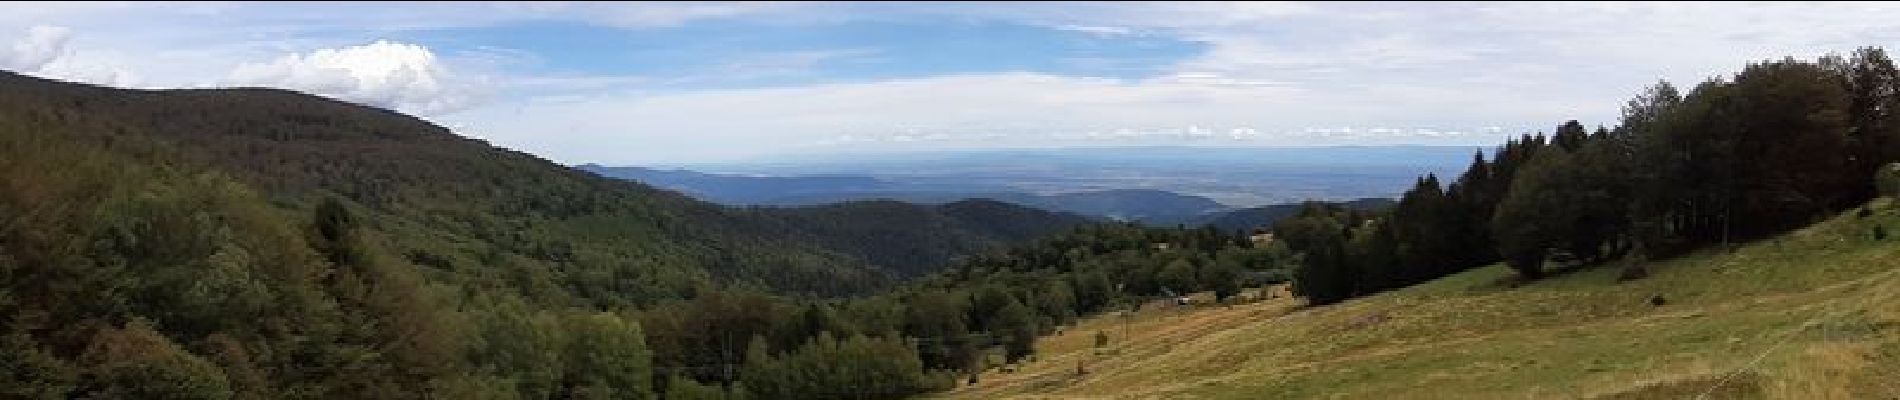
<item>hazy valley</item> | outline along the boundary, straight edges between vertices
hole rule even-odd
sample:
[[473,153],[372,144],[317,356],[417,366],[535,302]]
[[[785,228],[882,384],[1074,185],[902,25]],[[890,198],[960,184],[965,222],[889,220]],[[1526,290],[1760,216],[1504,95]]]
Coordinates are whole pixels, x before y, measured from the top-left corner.
[[[1294,206],[1303,201],[1349,201],[1378,198],[1395,199],[1422,173],[1449,175],[1468,165],[1480,148],[1455,146],[1272,148],[1145,148],[995,151],[881,156],[852,161],[767,162],[692,166],[701,170],[582,165],[577,168],[606,176],[640,181],[725,205],[803,206],[857,200],[890,199],[919,203],[941,203],[971,198],[986,198],[1052,211],[1066,212],[1111,220],[1127,220],[1166,226],[1178,224],[1196,225],[1260,214],[1262,210],[1236,211],[1271,206]],[[1272,220],[1253,218],[1250,226],[1266,226]]]

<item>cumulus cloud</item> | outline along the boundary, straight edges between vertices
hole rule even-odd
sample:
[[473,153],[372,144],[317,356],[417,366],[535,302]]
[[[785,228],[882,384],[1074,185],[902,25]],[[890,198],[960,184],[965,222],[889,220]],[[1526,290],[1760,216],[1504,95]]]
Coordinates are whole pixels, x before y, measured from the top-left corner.
[[11,45],[9,51],[0,54],[0,66],[17,71],[38,71],[52,62],[67,51],[66,46],[71,36],[70,28],[52,26],[35,26],[28,29],[25,36]]
[[127,70],[80,55],[71,48],[72,30],[65,27],[38,25],[27,29],[24,35],[0,52],[0,68],[36,76],[114,86],[130,86],[136,83],[137,77]]
[[481,79],[456,75],[429,49],[417,45],[380,40],[366,45],[316,50],[308,53],[290,54],[268,62],[242,64],[232,70],[225,81],[230,85],[275,87],[299,90],[349,101],[422,114],[444,114],[472,107],[483,97],[483,86]]

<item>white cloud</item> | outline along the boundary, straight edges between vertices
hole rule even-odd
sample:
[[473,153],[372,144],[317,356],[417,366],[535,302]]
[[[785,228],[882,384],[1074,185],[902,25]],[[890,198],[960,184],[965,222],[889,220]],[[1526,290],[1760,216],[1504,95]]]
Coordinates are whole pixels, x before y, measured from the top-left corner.
[[67,52],[66,46],[72,30],[62,27],[40,25],[29,28],[25,36],[11,45],[9,51],[0,54],[0,67],[20,71],[37,71],[50,64],[56,59]]
[[727,62],[708,75],[704,80],[721,80],[725,81],[807,75],[822,64],[876,55],[877,51],[869,49],[835,49],[762,53]]
[[[1176,140],[1208,136],[1194,127],[1256,143],[1305,144],[1328,140],[1451,141],[1494,143],[1502,136],[1546,129],[1565,119],[1608,124],[1622,100],[1660,77],[1682,84],[1737,70],[1746,61],[1782,56],[1805,57],[1900,41],[1900,7],[1878,3],[1474,3],[1417,5],[1402,3],[644,3],[406,3],[395,6],[237,3],[187,11],[176,5],[0,2],[0,55],[8,68],[31,63],[40,73],[98,82],[127,78],[123,65],[172,87],[217,82],[290,87],[409,111],[444,112],[471,105],[486,86],[470,72],[512,71],[492,87],[511,95],[506,101],[445,116],[506,145],[567,161],[625,162],[752,155],[823,142],[888,145],[902,135],[918,146],[1046,145],[1036,140]],[[575,68],[531,52],[562,43],[431,54],[428,49],[396,43],[350,47],[391,32],[561,22],[646,30],[738,19],[759,24],[999,22],[1081,32],[1149,44],[1188,41],[1204,50],[1166,64],[1085,54],[1070,59],[1076,63],[1135,62],[1150,78],[1114,79],[1035,72],[959,74],[838,83],[851,77],[826,76],[824,84],[798,82],[810,72],[862,54],[817,51],[765,53],[698,71],[717,78],[694,81]],[[68,25],[81,34],[3,36],[38,24]],[[442,43],[464,49],[497,43]],[[207,12],[230,24],[203,24]],[[711,41],[727,40],[717,32],[698,32]],[[914,60],[882,60],[897,69]],[[745,88],[760,81],[777,87]]]
[[1235,79],[1222,74],[1201,72],[1182,72],[1161,78],[1157,81],[1162,81],[1186,84],[1217,86],[1288,86],[1292,83],[1279,81],[1261,80]]
[[349,101],[431,115],[458,111],[472,106],[483,97],[484,86],[481,79],[454,74],[429,49],[416,45],[380,40],[366,45],[317,50],[307,53],[285,55],[271,62],[242,64],[231,71],[225,82],[232,85],[277,87],[299,90]]
[[[1463,96],[1446,100],[1446,92],[1403,86],[1318,91],[1284,86],[1212,85],[1176,82],[1172,77],[1138,80],[1075,77],[1030,73],[946,76],[801,86],[664,93],[608,94],[552,100],[521,99],[457,114],[449,119],[481,130],[491,142],[570,162],[683,162],[747,158],[785,151],[890,150],[929,148],[1047,147],[1087,143],[1152,145],[1193,141],[1269,145],[1364,144],[1395,143],[1399,136],[1373,137],[1360,128],[1335,128],[1299,136],[1303,127],[1391,121],[1441,132],[1475,129],[1470,126],[1435,122],[1449,116],[1469,116],[1473,109],[1508,120],[1554,121],[1553,102],[1530,94],[1479,88],[1463,88]],[[1405,143],[1490,144],[1493,138],[1412,137]]]
[[59,26],[37,25],[25,30],[24,36],[15,41],[8,47],[0,50],[0,68],[35,76],[112,86],[134,86],[138,81],[138,76],[128,70],[75,51],[71,46],[73,30]]
[[1080,25],[1059,25],[1054,28],[1061,30],[1086,33],[1102,37],[1130,36],[1139,33],[1132,29],[1124,27],[1108,26]]

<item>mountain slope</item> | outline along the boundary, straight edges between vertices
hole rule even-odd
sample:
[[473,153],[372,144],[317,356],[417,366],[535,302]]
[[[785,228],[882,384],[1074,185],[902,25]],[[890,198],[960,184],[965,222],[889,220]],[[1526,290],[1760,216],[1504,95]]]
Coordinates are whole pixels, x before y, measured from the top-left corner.
[[[438,277],[455,283],[474,278],[527,291],[579,293],[589,303],[642,302],[691,292],[701,282],[723,282],[797,293],[837,294],[859,292],[885,284],[897,270],[914,271],[947,261],[952,251],[1002,243],[980,232],[952,232],[914,243],[912,251],[871,250],[877,243],[830,236],[799,213],[725,208],[645,185],[604,178],[450,133],[445,129],[402,114],[280,90],[254,89],[144,91],[110,89],[0,73],[0,113],[42,128],[33,133],[102,147],[163,163],[179,162],[230,176],[280,206],[306,210],[322,198],[335,195],[364,212],[371,228],[388,235],[388,246]],[[1071,220],[1057,218],[1037,221],[1060,225]],[[536,285],[552,285],[565,290],[528,289]],[[497,276],[523,277],[508,283]],[[855,218],[850,212],[831,217]]]
[[1160,225],[1170,225],[1206,216],[1228,208],[1224,205],[1203,197],[1149,189],[1117,189],[1048,194],[1036,194],[996,189],[946,190],[920,191],[845,191],[807,194],[777,198],[772,203],[792,205],[823,204],[874,199],[930,204],[937,204],[970,199],[985,199],[1055,212],[1071,213],[1104,219],[1136,221]]
[[[1618,268],[1599,267],[1510,288],[1511,272],[1500,265],[1481,268],[1417,286],[1325,307],[1304,309],[1287,297],[1237,306],[1187,309],[1148,306],[1132,317],[1099,316],[1039,342],[1043,357],[1013,374],[985,374],[977,385],[939,396],[946,398],[1031,398],[1106,397],[1129,398],[1668,398],[1888,398],[1900,395],[1891,378],[1900,375],[1900,244],[1872,238],[1873,226],[1900,226],[1900,209],[1889,199],[1875,201],[1873,217],[1843,215],[1821,224],[1743,246],[1731,253],[1714,250],[1649,264],[1650,277],[1619,283]],[[1111,336],[1113,351],[1097,354],[1089,349],[1098,330]],[[1076,376],[1077,363],[1084,363],[1089,374]]]
[[887,268],[903,277],[915,277],[929,273],[958,256],[1000,249],[999,242],[1021,242],[1090,221],[1082,216],[1050,212],[986,200],[966,200],[937,206],[922,206],[890,200],[869,200],[818,206],[763,210],[770,213],[787,215],[813,242],[868,260],[889,260]]
[[1085,217],[1072,214],[1050,212],[987,199],[968,199],[935,206],[941,213],[959,222],[964,230],[980,232],[989,237],[1000,238],[1009,242],[1019,242],[1045,236],[1057,230],[1051,228],[1083,223],[1089,220]]
[[[866,293],[970,253],[1064,227],[1082,218],[999,204],[956,204],[934,207],[895,203],[810,209],[736,209],[704,203],[673,192],[601,177],[461,137],[412,117],[285,91],[256,89],[159,91],[115,90],[0,73],[0,320],[0,398],[383,399],[466,398],[647,398],[655,377],[677,377],[682,367],[733,360],[747,342],[702,340],[710,333],[750,329],[742,338],[770,334],[783,349],[806,340],[789,323],[799,302],[823,303],[817,296]],[[878,341],[879,357],[916,359],[892,337]],[[1016,225],[979,226],[1005,218]]]
[[608,177],[635,181],[682,192],[703,200],[729,205],[806,206],[869,200],[892,200],[916,203],[939,204],[971,199],[987,199],[1050,211],[1071,213],[1116,220],[1132,220],[1167,225],[1202,219],[1228,207],[1207,198],[1153,189],[1125,189],[1082,191],[1052,194],[1032,194],[997,186],[980,185],[914,184],[860,176],[832,175],[808,176],[745,176],[703,173],[685,170],[663,170],[635,167],[609,167],[585,163],[575,168]]
[[[1296,215],[1302,208],[1303,204],[1279,204],[1241,209],[1209,215],[1193,220],[1190,224],[1206,224],[1225,231],[1248,231],[1256,228],[1269,227],[1278,220]],[[1340,203],[1349,209],[1374,210],[1390,207],[1397,203],[1391,199],[1381,198],[1365,198]]]
[[1166,224],[1223,210],[1228,207],[1207,198],[1151,189],[1117,189],[1032,196],[1018,199],[999,199],[1040,208],[1107,217],[1112,219],[1138,221]]

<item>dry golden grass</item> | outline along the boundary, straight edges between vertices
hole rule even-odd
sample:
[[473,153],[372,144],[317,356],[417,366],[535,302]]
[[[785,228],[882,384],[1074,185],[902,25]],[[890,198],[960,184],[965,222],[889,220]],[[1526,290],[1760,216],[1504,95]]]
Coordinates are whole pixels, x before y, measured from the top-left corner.
[[[1673,399],[1677,398],[1900,399],[1900,239],[1873,240],[1869,232],[1874,224],[1900,228],[1900,211],[1889,201],[1880,201],[1874,218],[1847,215],[1774,239],[1748,244],[1733,252],[1712,251],[1653,264],[1647,279],[1618,283],[1616,266],[1599,267],[1511,289],[1499,284],[1510,272],[1494,265],[1406,289],[1326,307],[1307,308],[1283,296],[1251,304],[1178,308],[1152,304],[1129,316],[1110,315],[1093,317],[1039,343],[1040,359],[1011,373],[985,373],[978,384],[939,395],[944,398],[995,399],[1147,398],[1194,399],[1339,398]],[[1096,331],[1108,330],[1114,352],[1099,354],[1092,348]],[[1659,307],[1648,304],[1650,295],[1664,295],[1669,303]],[[1088,374],[1076,374],[1080,362]]]

